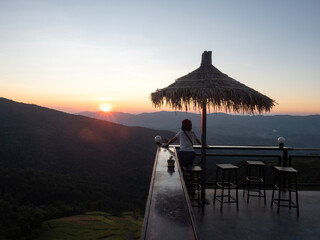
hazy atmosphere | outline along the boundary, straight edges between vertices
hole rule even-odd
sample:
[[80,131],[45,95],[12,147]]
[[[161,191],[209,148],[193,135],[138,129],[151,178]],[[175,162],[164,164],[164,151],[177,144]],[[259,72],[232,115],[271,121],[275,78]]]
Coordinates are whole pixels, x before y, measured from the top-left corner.
[[298,1],[289,0],[277,1],[248,0],[242,1],[231,0],[223,1],[33,1],[9,1],[1,0],[0,5],[0,96],[10,99],[38,105],[73,113],[83,111],[116,111],[134,113],[158,111],[151,104],[150,93],[167,86],[175,80],[199,67],[202,52],[206,50],[212,51],[212,63],[218,69],[244,84],[251,87],[275,100],[278,104],[270,114],[320,114],[320,72],[320,2],[316,0]]
[[284,240],[319,239],[320,233],[320,67],[320,0],[175,0],[171,1],[73,0],[0,0],[0,240],[112,240],[119,239],[164,240],[205,239],[242,240]]

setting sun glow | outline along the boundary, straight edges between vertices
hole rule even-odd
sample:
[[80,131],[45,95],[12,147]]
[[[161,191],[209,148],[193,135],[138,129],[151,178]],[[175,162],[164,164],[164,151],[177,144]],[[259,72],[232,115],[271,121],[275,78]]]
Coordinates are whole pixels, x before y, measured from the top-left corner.
[[[199,67],[201,63],[201,54],[205,51],[212,51],[212,65],[237,81],[276,101],[277,105],[272,108],[270,114],[311,115],[320,113],[320,56],[320,0],[298,1],[287,0],[279,1],[254,1],[250,0],[208,1],[204,4],[200,4],[196,1],[189,1],[181,7],[180,1],[170,1],[170,9],[165,1],[150,2],[146,0],[138,1],[41,1],[37,0],[19,1],[0,1],[0,97],[20,102],[33,104],[69,113],[92,112],[98,111],[107,115],[111,112],[119,112],[135,114],[163,111],[175,111],[169,104],[157,109],[151,102],[150,94],[169,85]],[[221,20],[228,11],[228,21],[221,25]],[[236,33],[238,38],[230,38],[231,33]],[[190,29],[196,29],[196,34],[190,34]],[[216,110],[211,108],[212,114]]]
[[108,103],[105,103],[100,106],[100,110],[104,112],[110,112],[112,109],[112,105]]

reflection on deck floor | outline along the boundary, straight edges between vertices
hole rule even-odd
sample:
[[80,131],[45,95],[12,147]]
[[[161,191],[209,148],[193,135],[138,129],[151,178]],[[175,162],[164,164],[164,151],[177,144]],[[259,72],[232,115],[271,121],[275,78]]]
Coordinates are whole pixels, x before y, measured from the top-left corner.
[[235,204],[225,204],[221,213],[219,204],[213,205],[212,201],[214,191],[207,188],[207,198],[211,204],[205,205],[205,216],[202,215],[201,208],[193,208],[197,225],[200,233],[200,239],[227,240],[235,239],[240,240],[244,239],[261,240],[271,239],[273,240],[282,239],[280,240],[288,239],[292,240],[299,239],[306,239],[310,240],[315,239],[320,239],[320,191],[299,191],[300,216],[297,218],[296,209],[280,208],[280,215],[277,214],[277,204],[271,208],[271,191],[267,191],[267,204],[264,205],[263,199],[250,198],[249,205],[242,196],[242,190],[239,190],[239,211],[237,212]]

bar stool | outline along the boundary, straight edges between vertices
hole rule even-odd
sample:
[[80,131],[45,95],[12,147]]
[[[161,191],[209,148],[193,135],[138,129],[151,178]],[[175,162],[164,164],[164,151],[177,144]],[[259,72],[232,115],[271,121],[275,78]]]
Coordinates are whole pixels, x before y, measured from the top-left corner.
[[[261,161],[246,161],[247,163],[246,175],[245,180],[243,193],[243,197],[244,197],[246,192],[247,194],[247,203],[249,203],[249,197],[257,197],[260,199],[262,196],[264,199],[264,203],[266,204],[265,180],[264,168],[265,164]],[[254,175],[251,173],[255,170],[258,171],[258,174]]]
[[[238,167],[232,164],[216,164],[217,168],[216,177],[216,182],[214,196],[213,200],[213,204],[215,204],[215,200],[218,200],[220,203],[220,209],[222,212],[223,204],[226,203],[236,203],[237,211],[238,209],[238,192],[237,177],[237,173]],[[234,174],[235,181],[233,184],[231,181],[231,175],[232,171]],[[222,171],[222,177],[221,182],[218,182],[219,177],[218,176],[220,171]],[[217,187],[221,188],[221,195],[217,195]],[[231,189],[235,189],[235,199],[231,194]],[[226,182],[225,176],[226,178],[226,173],[228,173],[228,177]],[[224,190],[227,190],[227,194],[224,193]],[[227,198],[227,200],[223,199]]]
[[[298,191],[297,176],[298,172],[297,170],[291,167],[283,167],[275,166],[274,183],[272,194],[271,207],[273,206],[273,202],[277,204],[277,211],[279,215],[280,207],[284,207],[295,208],[297,209],[297,216],[299,216],[299,212]],[[292,200],[291,192],[296,192],[296,199],[295,204]],[[275,193],[274,195],[276,189],[278,189],[278,197],[276,198],[274,197]],[[289,195],[286,199],[283,195],[288,191]],[[294,183],[292,182],[292,178],[294,179]],[[282,204],[282,202],[286,203],[287,201],[287,204]]]
[[[203,169],[199,166],[193,166],[185,169],[185,181],[192,205],[192,207],[201,207],[204,215],[204,201],[202,201],[201,196],[202,183]],[[195,197],[195,193],[196,191],[196,195]]]

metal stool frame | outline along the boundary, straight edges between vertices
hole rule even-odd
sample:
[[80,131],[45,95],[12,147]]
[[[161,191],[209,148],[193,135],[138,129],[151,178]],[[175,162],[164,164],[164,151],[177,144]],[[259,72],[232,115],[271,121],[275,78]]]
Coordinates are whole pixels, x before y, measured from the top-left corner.
[[[297,209],[297,216],[299,216],[299,209],[298,192],[298,188],[297,177],[298,171],[295,169],[291,167],[277,167],[276,165],[275,169],[274,180],[271,203],[271,207],[273,207],[273,203],[277,204],[277,212],[279,215],[280,209],[280,207],[284,207],[295,208]],[[287,190],[289,193],[289,198],[281,198],[282,193],[286,192]],[[296,200],[294,203],[292,200],[292,192],[296,192]],[[274,197],[276,188],[278,191],[278,197],[276,198]],[[292,175],[294,178],[294,183],[292,183]],[[282,202],[286,203],[288,204],[282,204]]]
[[[215,190],[213,200],[213,204],[215,204],[215,200],[219,201],[220,203],[220,211],[222,212],[224,202],[225,203],[236,203],[236,207],[238,211],[239,207],[238,200],[238,190],[237,177],[237,173],[238,167],[232,164],[216,164],[217,167],[216,178]],[[235,175],[235,183],[231,183],[231,172],[234,171]],[[231,189],[235,189],[236,193],[236,197],[235,198],[231,196]],[[219,172],[220,169],[222,172],[222,177],[221,182],[218,182],[219,176],[218,178]],[[228,181],[225,181],[225,171],[229,172],[228,173]],[[221,195],[217,195],[217,188],[220,187],[221,189]],[[228,194],[224,194],[224,189],[228,190]],[[226,196],[228,200],[223,200]]]
[[[262,196],[264,199],[264,203],[266,204],[265,180],[265,175],[264,170],[265,164],[261,161],[247,161],[247,166],[245,180],[243,193],[243,197],[244,197],[246,192],[247,194],[247,203],[249,203],[249,197],[257,197],[260,199]],[[259,172],[258,176],[251,176],[252,172],[250,171],[256,168],[258,168],[258,172]],[[257,194],[250,194],[250,192],[254,192]],[[256,188],[253,187],[256,186]],[[263,194],[262,192],[263,189]]]
[[[189,195],[192,205],[192,207],[200,207],[202,208],[203,216],[204,214],[204,201],[202,201],[201,196],[202,183],[202,179],[203,169],[199,166],[192,166],[194,167],[184,169],[185,177],[185,181],[186,185]],[[194,191],[198,192],[196,197],[194,197]],[[193,204],[196,200],[197,204]],[[194,181],[194,177],[195,175],[195,179]]]

